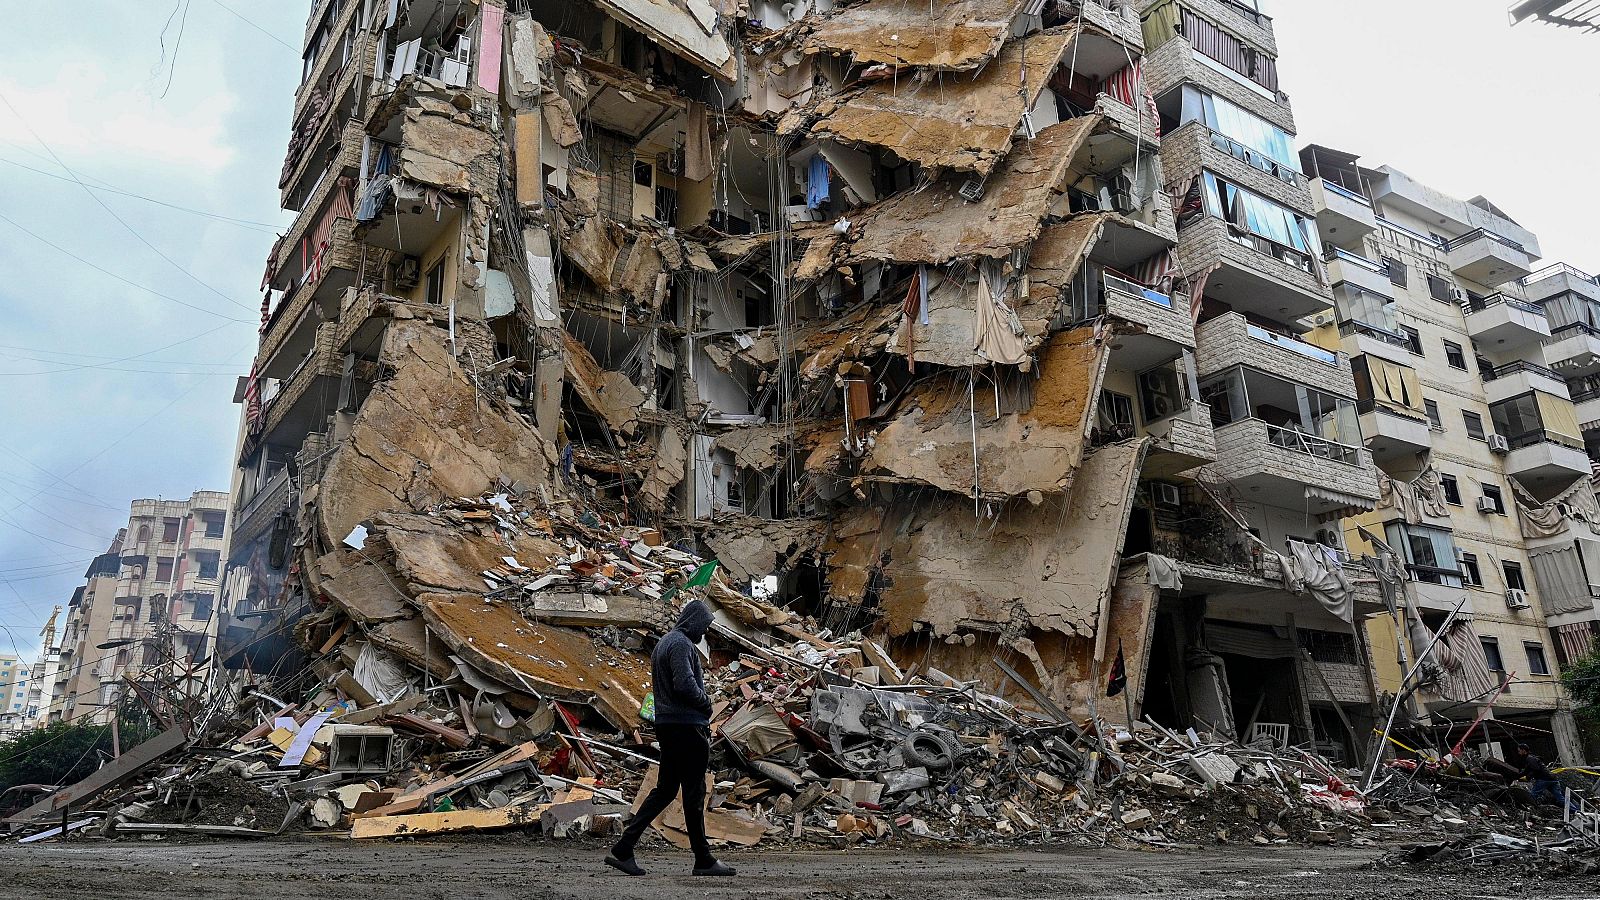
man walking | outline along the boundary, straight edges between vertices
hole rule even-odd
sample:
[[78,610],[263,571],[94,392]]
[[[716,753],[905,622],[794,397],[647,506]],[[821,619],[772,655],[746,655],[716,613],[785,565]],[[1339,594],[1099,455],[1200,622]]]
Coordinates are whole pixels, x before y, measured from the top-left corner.
[[685,823],[695,858],[693,875],[732,876],[736,871],[712,857],[705,831],[705,778],[709,767],[711,703],[705,690],[700,658],[696,647],[714,621],[710,609],[701,600],[693,600],[682,609],[675,628],[659,641],[652,655],[652,675],[655,704],[655,729],[661,751],[656,784],[605,859],[606,864],[629,875],[645,875],[633,856],[635,847],[645,831],[681,791]]
[[1519,743],[1516,748],[1516,761],[1521,765],[1521,775],[1531,781],[1530,797],[1536,804],[1543,795],[1547,794],[1573,811],[1578,811],[1577,805],[1567,797],[1566,791],[1537,755],[1532,753],[1527,745]]

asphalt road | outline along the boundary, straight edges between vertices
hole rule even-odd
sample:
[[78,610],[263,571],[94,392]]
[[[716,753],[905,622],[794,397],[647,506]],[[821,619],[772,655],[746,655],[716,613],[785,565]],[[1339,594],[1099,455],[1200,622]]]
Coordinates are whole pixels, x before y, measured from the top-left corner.
[[104,841],[76,840],[68,844],[0,845],[0,898],[127,900],[193,898],[276,900],[323,898],[434,898],[453,900],[576,898],[755,900],[968,900],[975,898],[1266,898],[1540,897],[1552,899],[1600,896],[1600,885],[1591,880],[1532,882],[1517,877],[1455,876],[1371,867],[1374,850],[1289,847],[1229,847],[1184,851],[1052,850],[957,853],[938,850],[751,851],[723,856],[741,872],[733,879],[690,878],[688,854],[660,849],[641,850],[640,860],[652,873],[643,878],[626,878],[600,867],[601,843],[549,843],[536,838],[501,836],[470,840],[356,844],[338,839],[253,842]]

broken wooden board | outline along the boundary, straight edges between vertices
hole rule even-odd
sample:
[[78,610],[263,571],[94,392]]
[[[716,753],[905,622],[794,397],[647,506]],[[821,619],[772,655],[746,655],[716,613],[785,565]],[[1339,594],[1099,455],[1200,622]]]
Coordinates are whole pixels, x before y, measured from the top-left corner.
[[79,782],[61,789],[5,820],[10,823],[27,823],[49,818],[60,810],[80,801],[92,798],[101,791],[135,774],[148,764],[164,755],[185,745],[189,739],[181,727],[172,727],[109,762]]
[[[707,809],[705,817],[706,831],[709,839],[747,847],[756,845],[765,834],[765,825],[722,810]],[[681,849],[691,849],[687,832],[681,793],[652,824],[662,836]],[[657,784],[658,767],[652,764],[647,771],[634,802],[632,811],[637,812],[644,800]],[[709,773],[706,778],[706,797],[710,796],[714,778]]]
[[533,805],[481,810],[459,810],[447,812],[392,816],[375,816],[356,819],[352,822],[351,838],[363,839],[440,834],[458,832],[530,827],[538,824],[544,805]]

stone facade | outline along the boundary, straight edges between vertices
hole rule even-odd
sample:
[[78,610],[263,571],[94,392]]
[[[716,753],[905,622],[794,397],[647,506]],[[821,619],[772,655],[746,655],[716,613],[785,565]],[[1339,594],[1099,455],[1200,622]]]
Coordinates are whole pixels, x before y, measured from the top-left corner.
[[1363,448],[1356,452],[1357,463],[1353,465],[1287,449],[1268,442],[1266,422],[1256,419],[1245,419],[1215,429],[1218,462],[1206,468],[1208,472],[1227,480],[1238,480],[1263,473],[1289,481],[1319,486],[1375,501],[1379,495],[1375,472],[1369,452]]
[[1348,354],[1337,352],[1338,362],[1334,365],[1295,352],[1251,335],[1245,319],[1240,314],[1230,313],[1202,323],[1197,330],[1198,349],[1196,359],[1198,374],[1205,375],[1243,365],[1348,399],[1357,397]]
[[1212,131],[1203,122],[1190,122],[1163,138],[1162,159],[1168,182],[1186,183],[1188,178],[1206,168],[1229,180],[1310,218],[1315,218],[1315,207],[1303,177],[1293,184],[1251,165],[1216,147],[1211,140]]
[[1264,88],[1249,87],[1201,62],[1190,44],[1180,36],[1168,41],[1145,57],[1144,72],[1152,94],[1158,97],[1184,82],[1193,83],[1217,95],[1222,96],[1277,125],[1291,134],[1295,133],[1293,116],[1288,106],[1268,97]]

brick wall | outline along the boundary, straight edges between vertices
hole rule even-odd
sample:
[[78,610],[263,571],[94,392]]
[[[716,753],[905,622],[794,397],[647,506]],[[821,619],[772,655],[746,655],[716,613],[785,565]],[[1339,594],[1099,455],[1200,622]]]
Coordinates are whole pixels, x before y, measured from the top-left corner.
[[1203,168],[1211,170],[1235,183],[1292,209],[1311,219],[1315,218],[1315,208],[1304,178],[1295,186],[1220,150],[1211,143],[1211,130],[1202,122],[1192,122],[1167,135],[1162,142],[1162,161],[1168,183],[1177,182],[1187,183],[1188,179]]
[[[1305,662],[1307,669],[1314,665],[1321,670],[1324,679],[1319,680],[1314,673],[1308,671],[1307,692],[1311,701],[1324,701],[1332,699],[1345,703],[1365,704],[1371,702],[1362,668],[1357,664],[1324,662]],[[1333,689],[1334,697],[1329,699],[1328,692],[1323,687],[1323,680]]]
[[1323,299],[1330,308],[1333,304],[1331,293],[1325,285],[1326,271],[1321,259],[1313,259],[1311,263],[1323,273],[1322,281],[1305,271],[1229,239],[1226,222],[1207,215],[1182,229],[1179,234],[1178,253],[1184,272],[1199,271],[1220,260],[1302,290]]
[[1175,86],[1184,82],[1192,82],[1213,93],[1226,98],[1277,125],[1292,135],[1295,131],[1293,116],[1288,104],[1270,99],[1193,59],[1194,50],[1187,41],[1179,37],[1170,40],[1146,55],[1144,69],[1146,81],[1154,95],[1159,97]]
[[1291,450],[1268,443],[1265,423],[1259,420],[1247,419],[1224,426],[1215,430],[1218,462],[1207,468],[1210,473],[1228,480],[1236,480],[1265,473],[1290,481],[1317,485],[1375,501],[1379,494],[1370,453],[1363,448],[1357,451],[1358,465],[1351,465]]
[[1196,328],[1197,350],[1196,357],[1197,371],[1203,376],[1241,364],[1351,400],[1356,398],[1355,388],[1348,353],[1338,352],[1338,366],[1332,366],[1256,338],[1248,333],[1246,320],[1239,313],[1230,313],[1209,320]]

